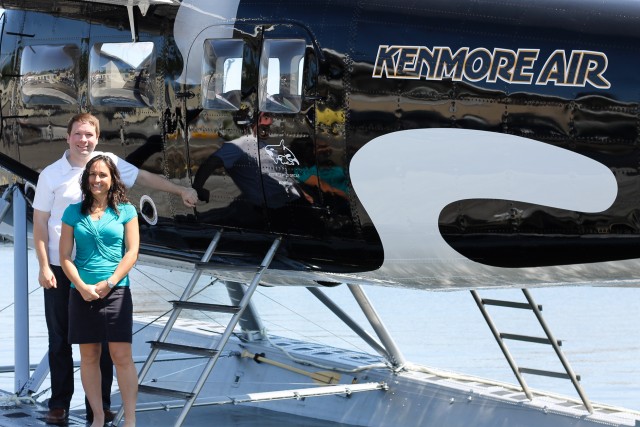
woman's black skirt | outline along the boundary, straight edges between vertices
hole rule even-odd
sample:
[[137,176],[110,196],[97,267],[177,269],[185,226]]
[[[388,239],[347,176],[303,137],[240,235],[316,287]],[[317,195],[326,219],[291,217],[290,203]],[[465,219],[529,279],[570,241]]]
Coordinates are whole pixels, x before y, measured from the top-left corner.
[[89,302],[85,301],[78,290],[74,288],[70,289],[69,312],[69,340],[71,344],[81,344],[111,342],[132,342],[133,308],[131,293],[129,287],[116,287],[104,298]]

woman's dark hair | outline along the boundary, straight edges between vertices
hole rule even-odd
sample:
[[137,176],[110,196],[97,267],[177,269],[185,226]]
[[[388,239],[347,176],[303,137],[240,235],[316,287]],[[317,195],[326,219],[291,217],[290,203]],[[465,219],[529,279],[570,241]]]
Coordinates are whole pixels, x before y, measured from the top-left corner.
[[81,189],[83,197],[81,208],[81,212],[86,215],[90,214],[91,206],[93,202],[93,196],[90,189],[89,178],[91,166],[98,161],[103,161],[111,173],[111,186],[108,191],[107,202],[108,206],[112,208],[118,216],[119,214],[117,207],[119,204],[129,202],[126,193],[126,189],[120,177],[119,173],[115,164],[109,156],[103,155],[97,155],[88,161],[81,177]]

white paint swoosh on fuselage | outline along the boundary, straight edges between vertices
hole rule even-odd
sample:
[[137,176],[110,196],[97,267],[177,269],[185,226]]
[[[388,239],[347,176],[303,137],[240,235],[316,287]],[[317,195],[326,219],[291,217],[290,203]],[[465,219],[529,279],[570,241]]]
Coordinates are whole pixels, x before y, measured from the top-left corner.
[[197,85],[201,83],[202,61],[204,56],[203,44],[206,39],[222,39],[233,38],[233,23],[237,16],[240,0],[226,0],[222,1],[210,0],[183,0],[177,13],[174,25],[174,36],[177,47],[184,59],[184,65],[182,73],[176,80],[180,83],[190,85]]
[[450,203],[466,199],[498,199],[519,201],[581,212],[602,212],[612,205],[618,191],[616,180],[609,168],[580,154],[537,141],[511,135],[460,129],[418,129],[395,132],[373,139],[357,152],[350,165],[350,176],[356,193],[373,222],[382,242],[384,250],[384,264],[370,277],[386,281],[419,287],[444,287],[505,286],[563,280],[583,280],[584,268],[572,266],[529,268],[502,268],[487,266],[467,259],[451,248],[440,235],[437,222],[441,210]]

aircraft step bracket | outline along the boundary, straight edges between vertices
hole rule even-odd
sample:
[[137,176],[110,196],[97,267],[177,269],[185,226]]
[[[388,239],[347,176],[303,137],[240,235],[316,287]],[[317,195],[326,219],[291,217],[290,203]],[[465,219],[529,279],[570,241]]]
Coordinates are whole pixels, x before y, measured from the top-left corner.
[[[355,393],[375,391],[386,391],[390,388],[386,382],[370,382],[372,383],[348,384],[341,384],[313,387],[251,393],[240,395],[213,397],[204,399],[199,397],[193,406],[197,407],[231,405],[272,401],[281,400],[303,400],[309,398],[336,395],[342,395],[349,396]],[[164,411],[182,408],[183,404],[177,402],[163,402],[159,405],[157,402],[139,403],[138,406],[141,411],[150,411],[159,410]],[[163,393],[163,389],[157,389],[157,394],[167,396],[169,394]],[[148,387],[150,392],[154,392],[155,387]]]
[[351,384],[346,385],[342,384],[331,385],[319,387],[291,390],[285,390],[250,394],[243,396],[236,396],[232,398],[230,403],[237,404],[243,403],[258,402],[289,399],[295,399],[299,400],[310,397],[317,397],[331,395],[344,394],[348,396],[355,392],[359,392],[380,390],[385,391],[389,388],[387,384],[383,382],[378,383],[374,382],[373,383]]
[[[253,278],[246,288],[242,292],[242,297],[237,306],[231,306],[215,304],[208,304],[189,301],[198,282],[204,270],[201,266],[207,263],[211,258],[222,236],[222,231],[218,231],[210,243],[202,258],[200,263],[195,266],[193,274],[179,300],[173,302],[173,309],[162,331],[156,341],[150,342],[151,350],[138,375],[139,393],[146,393],[164,395],[186,400],[182,410],[175,422],[174,426],[178,427],[182,425],[214,367],[220,355],[241,319],[246,308],[250,314],[250,307],[251,299],[260,282],[263,274],[271,263],[283,238],[278,236],[273,242],[259,266],[246,266],[243,271],[254,274]],[[166,389],[145,385],[145,378],[160,351],[168,351],[199,355],[209,359],[191,391],[183,391]],[[209,348],[202,348],[167,342],[168,337],[183,309],[221,312],[232,314],[231,318],[224,331],[220,336],[213,337],[214,341]],[[114,420],[114,425],[118,425],[124,413],[121,407]]]
[[[593,414],[593,408],[587,396],[579,383],[581,377],[575,374],[568,361],[561,350],[562,341],[556,340],[542,315],[542,306],[535,303],[531,294],[527,289],[521,289],[527,301],[527,303],[481,298],[476,290],[471,290],[472,295],[485,320],[525,394],[528,399],[533,400],[533,394],[521,374],[538,375],[571,380],[573,385],[581,399],[584,406],[589,413]],[[504,340],[511,340],[550,345],[554,350],[566,372],[558,372],[520,367],[516,363]],[[519,309],[531,310],[545,333],[546,337],[538,337],[509,333],[500,333],[485,306],[494,306]]]

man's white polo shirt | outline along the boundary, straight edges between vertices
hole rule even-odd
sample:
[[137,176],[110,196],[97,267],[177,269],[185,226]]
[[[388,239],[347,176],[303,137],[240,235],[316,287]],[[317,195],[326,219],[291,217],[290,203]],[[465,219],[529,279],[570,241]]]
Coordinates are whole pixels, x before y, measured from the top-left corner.
[[[80,180],[84,167],[72,167],[67,158],[67,150],[60,159],[45,168],[40,173],[33,202],[33,208],[41,211],[51,213],[48,222],[48,252],[50,264],[60,265],[59,248],[59,243],[61,232],[61,219],[65,209],[71,204],[81,202],[82,194],[80,186]],[[111,153],[93,152],[91,157],[102,154],[107,155],[112,158],[118,169],[121,179],[128,189],[133,186],[139,172],[138,168]]]

